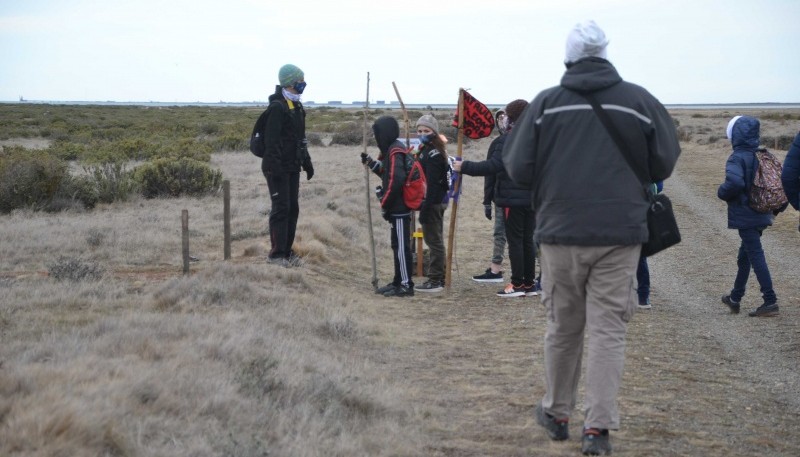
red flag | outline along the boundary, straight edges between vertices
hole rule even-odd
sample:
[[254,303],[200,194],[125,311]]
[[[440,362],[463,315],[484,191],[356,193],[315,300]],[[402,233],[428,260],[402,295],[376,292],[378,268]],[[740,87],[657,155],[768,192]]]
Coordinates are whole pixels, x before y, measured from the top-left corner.
[[[471,139],[478,139],[487,137],[491,134],[495,124],[494,116],[488,108],[466,91],[464,91],[464,134]],[[452,125],[458,128],[458,108]]]

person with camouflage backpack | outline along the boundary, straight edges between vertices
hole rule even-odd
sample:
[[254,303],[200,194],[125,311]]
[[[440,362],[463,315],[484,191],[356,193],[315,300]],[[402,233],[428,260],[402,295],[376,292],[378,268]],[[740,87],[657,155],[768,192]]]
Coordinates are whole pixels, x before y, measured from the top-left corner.
[[738,230],[741,242],[737,258],[738,270],[731,293],[722,296],[722,302],[727,305],[733,314],[738,314],[751,268],[755,272],[763,298],[763,303],[756,309],[747,314],[752,317],[764,317],[779,315],[779,305],[761,243],[761,236],[766,227],[771,226],[775,216],[781,209],[770,212],[759,212],[750,206],[751,190],[758,165],[757,154],[759,150],[760,132],[760,122],[755,118],[748,116],[736,116],[729,121],[727,128],[727,136],[732,143],[733,151],[727,160],[725,170],[725,181],[718,188],[718,197],[728,203],[728,228]]

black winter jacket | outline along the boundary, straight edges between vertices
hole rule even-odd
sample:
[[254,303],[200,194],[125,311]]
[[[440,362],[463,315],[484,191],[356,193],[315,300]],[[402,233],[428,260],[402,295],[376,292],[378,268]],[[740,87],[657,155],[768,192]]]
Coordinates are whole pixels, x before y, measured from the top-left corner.
[[641,184],[588,102],[578,91],[591,92],[607,112],[641,165],[648,170],[651,183],[661,181],[670,176],[680,153],[676,129],[672,119],[661,103],[642,87],[623,81],[611,63],[602,58],[588,57],[573,63],[564,74],[560,85],[543,91],[531,102],[517,121],[504,146],[503,159],[507,171],[512,180],[521,186],[531,186],[536,217],[535,238],[541,243],[586,246],[636,245],[648,240],[646,213],[649,205]]
[[271,172],[286,173],[299,172],[301,168],[310,164],[310,157],[307,149],[305,131],[305,112],[301,102],[291,102],[284,99],[281,86],[276,86],[276,92],[269,97],[271,111],[264,126],[263,136],[265,143],[265,152],[262,162],[262,172],[266,175]]
[[504,134],[493,140],[489,147],[490,155],[485,161],[480,162],[464,161],[461,169],[462,174],[472,176],[494,176],[493,199],[496,205],[502,207],[531,207],[531,193],[529,188],[515,184],[510,178],[505,169],[502,158],[503,152],[503,147],[508,134]]
[[398,139],[399,135],[399,126],[396,119],[390,116],[382,116],[376,120],[372,127],[380,152],[381,166],[374,172],[382,178],[383,193],[380,197],[381,209],[395,216],[411,214],[409,208],[405,205],[402,194],[405,181],[408,173],[405,160],[406,148]]

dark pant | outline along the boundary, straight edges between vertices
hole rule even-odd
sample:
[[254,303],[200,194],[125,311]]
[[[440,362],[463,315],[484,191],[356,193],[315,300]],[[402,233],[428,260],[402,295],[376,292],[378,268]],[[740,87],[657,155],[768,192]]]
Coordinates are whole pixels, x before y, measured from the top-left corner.
[[745,290],[751,267],[756,275],[765,304],[773,304],[777,302],[777,298],[774,291],[770,273],[766,261],[760,238],[763,232],[764,228],[754,228],[750,229],[742,229],[738,230],[741,239],[741,243],[738,254],[737,260],[738,270],[731,295],[731,299],[735,301],[740,301],[745,294]]
[[443,217],[446,206],[445,204],[434,204],[428,209],[426,223],[422,224],[423,234],[423,238],[429,249],[430,257],[429,273],[428,276],[431,281],[444,281],[445,277],[445,250],[443,236]]
[[642,256],[639,260],[636,274],[638,283],[637,292],[639,303],[646,303],[649,298],[650,290],[650,279],[649,270],[646,257]]
[[299,206],[298,202],[299,192],[299,172],[287,173],[280,173],[274,172],[266,176],[272,205],[269,218],[269,226],[271,246],[269,258],[289,257],[295,237],[297,222],[299,214]]
[[401,285],[411,287],[414,285],[411,279],[412,273],[412,262],[410,232],[410,213],[403,216],[391,215],[391,245],[394,257],[394,277],[393,284],[397,286]]
[[518,287],[524,285],[533,285],[534,279],[535,250],[533,239],[535,224],[534,212],[528,207],[508,207],[506,211],[505,227],[509,253],[509,258],[511,269],[511,283]]
[[506,247],[505,222],[505,212],[502,208],[495,205],[494,208],[494,218],[495,216],[493,234],[493,253],[491,262],[498,265],[502,264],[504,256],[504,252]]

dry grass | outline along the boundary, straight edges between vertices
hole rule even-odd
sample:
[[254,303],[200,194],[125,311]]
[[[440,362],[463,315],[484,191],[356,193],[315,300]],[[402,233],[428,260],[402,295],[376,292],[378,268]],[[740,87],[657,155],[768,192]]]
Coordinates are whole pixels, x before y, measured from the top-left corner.
[[[468,277],[486,268],[491,252],[491,224],[482,216],[482,178],[466,178],[459,214],[453,292],[404,300],[379,298],[372,294],[363,170],[358,159],[361,147],[312,148],[317,176],[301,183],[301,212],[296,250],[305,257],[305,267],[291,270],[265,265],[267,192],[257,161],[247,152],[212,156],[212,162],[231,181],[233,260],[222,261],[222,204],[219,198],[134,201],[102,206],[94,211],[47,214],[18,211],[0,218],[0,456],[91,456],[438,455],[576,455],[576,442],[550,443],[537,428],[530,413],[541,392],[543,313],[537,300],[505,301]],[[633,321],[622,396],[623,430],[616,434],[618,455],[745,455],[757,449],[773,456],[789,452],[799,442],[790,435],[776,436],[775,442],[731,438],[734,429],[756,430],[771,418],[798,418],[779,398],[752,405],[742,400],[756,395],[741,358],[716,363],[724,345],[700,334],[704,352],[698,352],[694,341],[679,340],[695,328],[663,302],[662,307]],[[732,113],[679,111],[672,113],[690,133],[679,172],[697,193],[713,195],[729,150],[727,142],[719,140]],[[94,264],[105,272],[100,280],[57,281],[48,276],[48,267],[61,257]],[[373,222],[381,284],[388,281],[392,270],[387,227],[373,205]],[[190,213],[192,275],[180,276],[180,210]],[[795,132],[798,126],[778,119],[764,121],[761,130],[777,136]],[[787,358],[793,358],[791,340],[759,327]],[[465,158],[483,160],[489,140],[468,143]],[[795,215],[778,220],[776,232],[796,234]],[[728,274],[704,278],[703,284],[728,283]],[[789,335],[796,316],[788,312],[784,326]],[[707,262],[698,251],[687,263]]]

